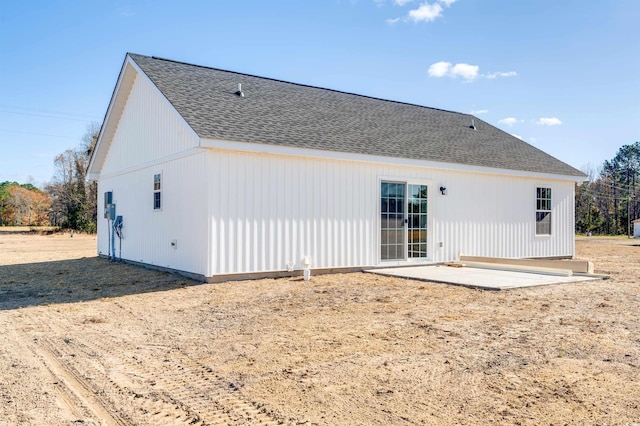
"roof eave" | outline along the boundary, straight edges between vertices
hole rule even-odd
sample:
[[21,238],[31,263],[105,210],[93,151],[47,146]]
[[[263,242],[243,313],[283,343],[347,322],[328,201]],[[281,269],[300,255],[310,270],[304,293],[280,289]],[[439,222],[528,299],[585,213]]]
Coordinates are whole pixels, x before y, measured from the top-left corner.
[[200,146],[205,148],[266,154],[316,158],[350,161],[389,164],[406,166],[425,167],[458,171],[506,175],[514,177],[521,177],[581,182],[587,179],[586,175],[581,176],[498,168],[457,163],[449,163],[419,159],[380,156],[376,155],[314,149],[253,142],[233,141],[210,138],[201,138]]
[[120,116],[123,112],[128,94],[128,90],[125,94],[123,88],[131,89],[134,79],[141,71],[127,52],[121,69],[107,110],[98,137],[88,168],[87,180],[96,180],[99,178],[103,164],[117,126]]

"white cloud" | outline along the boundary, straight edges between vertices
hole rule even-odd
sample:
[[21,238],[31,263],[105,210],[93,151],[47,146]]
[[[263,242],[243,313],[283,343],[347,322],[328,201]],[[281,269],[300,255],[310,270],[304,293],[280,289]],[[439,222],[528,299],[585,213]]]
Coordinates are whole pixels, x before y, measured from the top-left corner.
[[434,77],[442,77],[447,75],[450,71],[451,67],[451,63],[442,61],[433,64],[429,67],[428,72],[429,76]]
[[470,113],[470,114],[475,115],[485,114],[489,112],[490,111],[486,109],[482,109],[480,110],[472,110]]
[[393,19],[388,19],[387,18],[386,23],[391,25],[395,24],[400,21],[400,18],[397,18]]
[[416,9],[409,11],[408,17],[415,22],[428,22],[432,21],[441,16],[443,10],[439,3],[431,4],[426,2],[422,4]]
[[507,72],[496,72],[487,74],[484,76],[488,79],[494,79],[498,77],[513,77],[517,76],[517,72],[513,71],[509,71]]
[[428,70],[429,77],[442,77],[446,76],[453,77],[461,77],[468,81],[473,81],[478,75],[479,67],[475,65],[471,65],[463,63],[459,63],[452,66],[452,63],[441,61],[431,65]]
[[519,135],[515,134],[510,134],[513,136],[521,140],[525,140]]
[[[516,71],[502,72],[498,72],[486,74],[479,74],[479,65],[473,65],[464,63],[460,63],[453,65],[449,62],[441,61],[430,65],[428,72],[430,77],[442,77],[446,76],[453,77],[460,77],[464,78],[466,82],[471,82],[478,78],[494,79],[498,77],[512,77],[517,75]],[[398,22],[394,20],[392,23]]]
[[460,76],[468,81],[472,81],[478,76],[479,66],[475,65],[471,65],[463,63],[459,63],[454,66],[451,70],[451,74],[455,76]]
[[[404,21],[423,22],[430,22],[442,16],[443,12],[443,6],[448,8],[458,0],[434,0],[433,4],[427,0],[422,3],[415,9],[410,10]],[[393,4],[401,7],[413,2],[415,0],[392,0]],[[388,23],[394,23],[398,21],[398,19],[391,20],[387,20]],[[377,2],[382,0],[373,0]]]
[[506,125],[511,126],[521,121],[513,117],[507,117],[507,118],[499,120],[498,123]]
[[551,117],[547,118],[548,117],[542,117],[535,123],[539,125],[551,126],[555,126],[560,125],[562,124],[561,120],[555,117]]

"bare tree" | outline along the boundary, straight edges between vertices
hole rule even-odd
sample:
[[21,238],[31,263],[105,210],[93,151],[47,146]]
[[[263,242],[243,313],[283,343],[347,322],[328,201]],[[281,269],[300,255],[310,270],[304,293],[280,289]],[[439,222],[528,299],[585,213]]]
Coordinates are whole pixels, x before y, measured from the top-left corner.
[[52,223],[66,228],[90,232],[95,232],[97,216],[97,186],[96,182],[86,183],[86,174],[91,157],[97,141],[100,127],[98,123],[92,123],[83,138],[80,147],[74,150],[69,149],[55,158],[54,163],[56,170],[53,180],[46,188],[52,199],[51,218]]

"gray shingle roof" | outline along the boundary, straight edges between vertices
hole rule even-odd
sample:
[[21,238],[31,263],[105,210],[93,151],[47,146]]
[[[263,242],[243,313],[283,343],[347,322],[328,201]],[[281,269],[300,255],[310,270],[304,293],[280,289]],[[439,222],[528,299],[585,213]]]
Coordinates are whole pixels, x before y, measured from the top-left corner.
[[[134,54],[128,54],[151,80],[200,137],[233,141],[252,142],[285,146],[423,160],[572,176],[585,176],[582,172],[497,128],[470,115],[309,86]],[[234,95],[239,82],[246,97]],[[477,130],[470,128],[472,118]]]

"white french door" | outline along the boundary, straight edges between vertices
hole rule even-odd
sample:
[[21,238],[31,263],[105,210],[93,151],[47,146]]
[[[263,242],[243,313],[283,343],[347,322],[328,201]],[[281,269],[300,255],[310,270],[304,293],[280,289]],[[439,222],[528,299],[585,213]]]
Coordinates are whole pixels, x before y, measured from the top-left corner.
[[426,259],[428,255],[427,233],[428,229],[428,185],[389,181],[382,181],[380,195],[381,206],[380,231],[380,260],[385,261],[415,259]]

